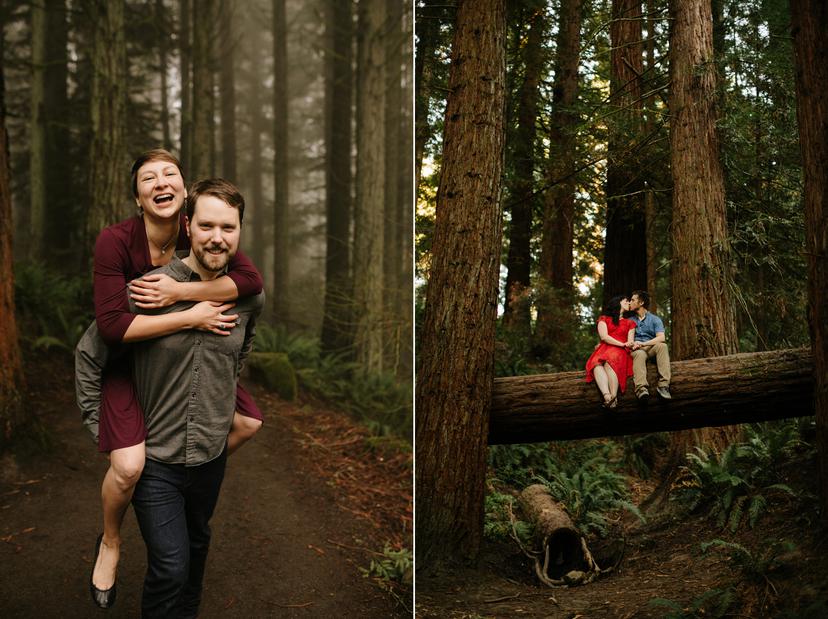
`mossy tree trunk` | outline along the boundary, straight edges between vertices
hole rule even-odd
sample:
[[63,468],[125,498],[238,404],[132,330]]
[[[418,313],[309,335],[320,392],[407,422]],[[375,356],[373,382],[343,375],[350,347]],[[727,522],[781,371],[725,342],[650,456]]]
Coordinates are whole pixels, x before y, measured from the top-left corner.
[[376,373],[383,371],[383,298],[384,294],[383,263],[385,200],[385,140],[384,136],[386,108],[385,101],[385,47],[383,37],[386,26],[386,6],[384,0],[366,0],[360,3],[360,38],[358,47],[359,85],[357,96],[358,134],[354,248],[355,354],[363,372]]

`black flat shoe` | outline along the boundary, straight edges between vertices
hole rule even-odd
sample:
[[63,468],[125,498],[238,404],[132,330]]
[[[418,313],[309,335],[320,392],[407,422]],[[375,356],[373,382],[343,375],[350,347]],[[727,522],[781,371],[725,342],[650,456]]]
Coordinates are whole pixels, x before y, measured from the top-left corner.
[[117,579],[109,589],[103,590],[97,588],[93,583],[93,576],[99,553],[103,534],[101,534],[97,539],[89,585],[92,598],[96,606],[103,609],[108,609],[114,605],[116,598],[116,589]]

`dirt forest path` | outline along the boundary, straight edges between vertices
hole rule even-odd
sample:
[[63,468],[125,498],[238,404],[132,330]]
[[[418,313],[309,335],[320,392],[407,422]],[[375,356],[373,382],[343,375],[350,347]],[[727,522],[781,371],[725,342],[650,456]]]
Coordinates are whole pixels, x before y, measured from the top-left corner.
[[[366,448],[365,432],[342,414],[300,404],[288,404],[253,384],[249,386],[265,416],[265,424],[255,439],[228,460],[227,472],[212,525],[213,535],[200,617],[354,617],[379,618],[410,616],[410,611],[358,571],[390,540],[411,547],[411,456],[385,455]],[[28,368],[31,399],[40,417],[49,427],[56,446],[48,456],[5,458],[0,463],[0,617],[43,618],[140,617],[140,595],[146,563],[144,546],[131,508],[126,518],[116,606],[106,612],[93,607],[87,588],[94,543],[100,528],[99,487],[108,462],[97,454],[74,405],[71,359],[63,353],[39,359]]]

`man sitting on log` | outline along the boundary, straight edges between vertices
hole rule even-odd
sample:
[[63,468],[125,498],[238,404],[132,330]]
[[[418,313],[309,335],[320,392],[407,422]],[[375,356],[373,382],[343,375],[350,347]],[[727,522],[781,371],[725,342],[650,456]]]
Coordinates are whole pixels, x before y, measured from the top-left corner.
[[630,297],[630,310],[635,314],[631,317],[636,323],[634,341],[631,347],[633,362],[633,374],[636,396],[640,402],[646,403],[650,396],[647,379],[646,359],[655,357],[658,371],[658,384],[656,392],[659,397],[669,401],[672,397],[669,390],[671,376],[669,354],[665,339],[665,331],[662,319],[647,310],[650,298],[648,292],[641,290],[635,290]]

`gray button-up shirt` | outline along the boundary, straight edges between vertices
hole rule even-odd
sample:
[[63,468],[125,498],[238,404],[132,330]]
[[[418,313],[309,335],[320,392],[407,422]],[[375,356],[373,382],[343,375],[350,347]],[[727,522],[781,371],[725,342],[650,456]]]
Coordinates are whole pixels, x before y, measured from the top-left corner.
[[[157,461],[195,466],[208,462],[221,454],[232,423],[235,404],[237,379],[244,360],[252,347],[255,330],[255,321],[264,304],[264,292],[256,296],[238,299],[232,313],[239,314],[239,322],[227,336],[194,330],[187,330],[133,344],[134,380],[137,394],[143,410],[148,433],[146,444],[147,457]],[[169,264],[151,272],[165,274],[179,281],[198,281],[200,277],[175,256]],[[99,335],[91,327],[77,347],[90,359],[105,353],[93,339]],[[180,302],[164,308],[150,310],[138,309],[130,298],[130,310],[135,313],[160,314],[186,310],[195,302]],[[94,400],[100,394],[90,393],[87,399]],[[94,365],[104,366],[98,361]]]

